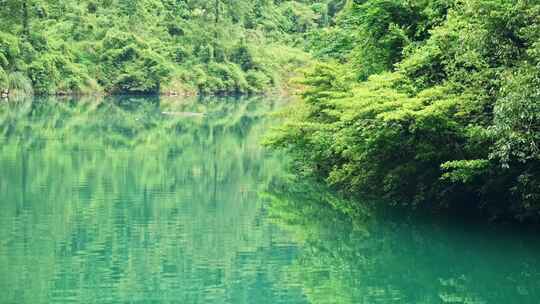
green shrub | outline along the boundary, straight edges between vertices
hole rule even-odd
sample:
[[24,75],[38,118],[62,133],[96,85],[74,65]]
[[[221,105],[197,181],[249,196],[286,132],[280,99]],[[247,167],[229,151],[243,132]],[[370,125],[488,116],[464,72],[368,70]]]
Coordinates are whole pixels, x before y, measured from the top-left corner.
[[497,140],[494,149],[493,156],[500,160],[506,167],[515,162],[540,161],[540,72],[537,67],[526,66],[508,75],[506,80],[502,89],[503,95],[497,102],[494,110],[495,116],[493,128],[494,134]]
[[221,44],[222,43],[218,43],[214,45],[213,50],[214,54],[213,58],[216,62],[221,63],[223,63],[227,61],[227,54],[225,45]]
[[21,52],[19,44],[19,40],[14,36],[0,31],[0,68],[3,68],[5,72],[17,68],[17,63],[20,59]]
[[208,66],[208,71],[210,88],[212,88],[212,91],[219,94],[234,93],[246,93],[249,91],[249,87],[241,69],[237,65],[228,63],[229,64],[221,63],[210,63]]
[[103,83],[106,90],[113,93],[155,93],[159,92],[161,82],[167,81],[172,70],[169,66],[166,60],[135,35],[116,32],[109,32],[103,42],[104,52],[101,57],[101,66],[104,73],[103,77],[98,80]]
[[8,75],[8,87],[10,91],[10,94],[17,95],[33,95],[33,89],[31,80],[27,76],[20,72],[15,72]]
[[8,87],[9,82],[7,73],[4,70],[0,65],[0,91],[7,89],[9,86]]
[[28,68],[28,72],[32,81],[33,86],[37,94],[54,94],[56,90],[56,85],[61,76],[59,69],[57,67],[62,65],[63,61],[59,57],[52,54],[41,54],[37,59],[33,61],[31,65]]
[[[269,144],[290,150],[296,158],[299,171],[318,176],[334,186],[352,193],[379,198],[383,197],[396,204],[439,208],[455,204],[471,210],[482,207],[493,216],[513,216],[519,218],[540,218],[540,97],[539,46],[540,28],[537,24],[540,5],[526,1],[511,2],[496,0],[452,1],[398,1],[373,0],[352,2],[342,24],[349,26],[341,29],[355,36],[355,48],[344,65],[326,64],[317,66],[305,75],[303,101],[291,114],[285,125],[269,139]],[[351,81],[350,72],[361,76],[366,81]]]
[[270,86],[272,81],[270,77],[268,77],[264,72],[252,70],[247,72],[245,77],[248,84],[249,84],[250,90],[251,91],[256,93],[261,92],[262,92]]
[[212,45],[208,44],[198,47],[196,51],[197,55],[198,53],[198,57],[202,63],[209,63],[213,61],[214,61],[214,49]]
[[192,55],[190,51],[186,47],[179,45],[177,45],[173,47],[172,54],[173,61],[179,64],[185,63],[190,56]]
[[254,68],[254,61],[253,57],[252,52],[249,48],[245,43],[244,41],[236,46],[232,49],[230,58],[233,62],[238,64],[242,69],[242,70],[247,71],[253,68]]
[[88,75],[83,66],[67,61],[65,65],[61,67],[61,71],[62,77],[58,82],[56,90],[56,93],[78,94],[87,93],[95,93],[100,90],[95,80],[92,80]]

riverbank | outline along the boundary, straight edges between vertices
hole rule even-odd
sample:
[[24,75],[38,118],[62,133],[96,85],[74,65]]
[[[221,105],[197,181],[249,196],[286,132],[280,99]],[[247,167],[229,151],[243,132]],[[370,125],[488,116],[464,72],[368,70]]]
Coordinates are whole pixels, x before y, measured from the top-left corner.
[[301,85],[297,82],[300,75],[298,71],[313,63],[311,60],[306,60],[301,66],[297,66],[287,71],[281,71],[280,82],[276,86],[267,88],[259,92],[215,92],[205,93],[197,90],[197,88],[191,85],[177,81],[172,81],[171,84],[165,86],[157,92],[107,92],[102,90],[94,91],[61,91],[50,94],[46,94],[34,95],[34,90],[25,91],[14,89],[0,89],[0,99],[8,100],[11,98],[17,99],[21,98],[38,97],[88,97],[93,96],[100,97],[128,95],[139,96],[148,96],[153,95],[157,96],[185,98],[196,97],[206,97],[210,96],[223,97],[252,96],[294,96],[301,92]]
[[[475,213],[480,209],[493,219],[512,217],[519,221],[540,221],[540,52],[538,40],[540,36],[539,4],[526,2],[515,5],[506,1],[475,0],[463,2],[429,1],[415,4],[414,9],[407,3],[398,1],[387,6],[378,1],[354,2],[343,11],[341,18],[334,26],[320,33],[320,44],[314,46],[313,54],[321,54],[321,62],[308,70],[303,81],[306,86],[302,94],[302,101],[287,111],[285,121],[267,141],[270,146],[288,151],[295,157],[295,169],[300,173],[314,176],[335,188],[352,195],[378,199],[411,208],[433,210],[459,208],[462,214]],[[335,37],[353,37],[345,43],[328,47]]]
[[[47,15],[37,16],[33,10],[27,11],[26,30],[19,27],[21,23],[9,18],[8,14],[17,15],[25,7],[8,6],[0,15],[7,25],[0,29],[0,89],[16,90],[28,95],[54,95],[111,94],[162,94],[192,96],[196,93],[207,95],[258,94],[279,86],[283,81],[283,75],[309,61],[309,56],[302,46],[305,34],[325,25],[324,19],[297,27],[301,14],[311,14],[318,8],[295,1],[260,6],[250,1],[236,1],[232,4],[218,2],[218,11],[208,11],[205,3],[176,4],[156,2],[157,6],[137,7],[128,15],[121,4],[100,5],[84,1],[75,3],[54,5]],[[226,9],[240,4],[247,11]],[[74,20],[69,18],[70,14],[80,14],[80,19]],[[75,32],[66,32],[64,28],[73,28]],[[217,14],[214,18],[207,14]],[[141,16],[153,16],[147,19]],[[291,5],[296,9],[291,11]]]
[[[0,89],[0,98],[13,98],[37,96],[105,96],[128,95],[156,95],[176,97],[215,96],[289,95],[293,95],[299,92],[298,77],[302,77],[300,71],[315,63],[310,55],[300,50],[290,49],[290,53],[279,60],[271,80],[263,85],[245,81],[242,77],[227,84],[218,79],[211,80],[212,84],[206,81],[200,83],[199,78],[184,78],[170,79],[166,82],[158,85],[156,91],[144,91],[122,90],[107,91],[104,87],[98,85],[96,80],[91,81],[92,85],[82,87],[75,90],[62,89],[50,91],[46,93],[34,89],[32,82],[28,77],[20,73],[14,73],[8,77],[8,88]],[[186,69],[186,73],[194,73],[198,68],[193,67]],[[226,73],[221,76],[228,80],[231,76]],[[185,69],[181,66],[176,66],[177,69]]]

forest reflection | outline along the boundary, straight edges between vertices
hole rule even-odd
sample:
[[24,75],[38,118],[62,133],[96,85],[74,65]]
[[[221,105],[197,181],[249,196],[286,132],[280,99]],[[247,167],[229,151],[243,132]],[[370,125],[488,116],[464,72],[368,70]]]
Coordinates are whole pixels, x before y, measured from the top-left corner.
[[[303,300],[300,288],[278,288],[278,273],[294,256],[296,246],[265,220],[263,202],[258,195],[266,186],[271,177],[280,174],[283,160],[262,150],[259,144],[262,135],[268,126],[264,118],[279,102],[261,98],[172,100],[142,97],[126,97],[100,100],[69,100],[47,99],[4,104],[0,108],[0,270],[1,303],[52,303],[74,300],[86,303],[164,302],[171,303],[250,303],[254,297],[262,303],[277,303],[282,296],[302,304]],[[180,115],[187,112],[205,115]]]
[[291,281],[302,282],[304,291],[310,303],[536,303],[540,297],[540,247],[537,241],[536,233],[504,225],[488,225],[453,219],[436,218],[392,210],[363,207],[346,200],[317,184],[293,178],[271,182],[266,194],[271,200],[269,216],[283,229],[290,232],[301,250],[287,272]]
[[315,182],[292,176],[286,171],[287,157],[268,152],[260,144],[263,136],[276,120],[269,114],[286,101],[264,97],[242,98],[175,99],[132,97],[69,99],[50,98],[3,103],[0,107],[0,303],[232,303],[537,303],[540,287],[540,252],[534,233],[455,221],[433,220],[375,210],[347,200]]

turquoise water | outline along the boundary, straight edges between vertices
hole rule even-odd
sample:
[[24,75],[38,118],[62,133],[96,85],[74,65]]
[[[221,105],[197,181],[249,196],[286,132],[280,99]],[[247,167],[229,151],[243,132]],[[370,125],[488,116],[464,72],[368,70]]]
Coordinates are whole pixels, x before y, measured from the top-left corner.
[[89,98],[75,101],[54,99],[0,103],[0,303],[540,303],[540,241],[534,233],[507,227],[440,219],[432,220],[400,214],[375,214],[357,207],[315,184],[293,178],[285,171],[286,155],[268,152],[260,146],[261,138],[277,121],[269,113],[281,107],[284,102],[270,98],[222,99],[180,99],[124,97],[112,99]]

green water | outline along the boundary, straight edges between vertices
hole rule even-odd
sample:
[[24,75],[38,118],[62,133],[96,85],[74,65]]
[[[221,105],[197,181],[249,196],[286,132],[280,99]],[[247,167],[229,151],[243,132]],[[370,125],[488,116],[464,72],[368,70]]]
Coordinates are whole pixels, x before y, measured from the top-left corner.
[[271,98],[190,100],[125,97],[101,100],[91,98],[75,101],[54,99],[0,103],[0,303],[447,303],[540,303],[540,241],[535,234],[506,227],[392,214],[374,214],[354,206],[315,184],[293,178],[283,169],[287,156],[265,151],[259,144],[264,133],[277,122],[269,113],[282,106],[282,102]]

